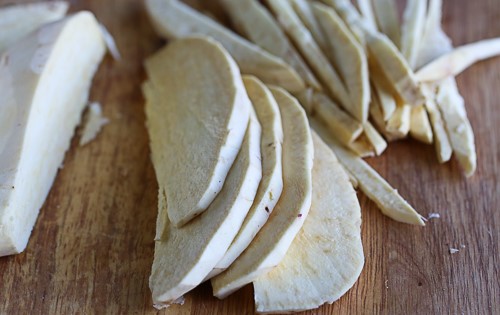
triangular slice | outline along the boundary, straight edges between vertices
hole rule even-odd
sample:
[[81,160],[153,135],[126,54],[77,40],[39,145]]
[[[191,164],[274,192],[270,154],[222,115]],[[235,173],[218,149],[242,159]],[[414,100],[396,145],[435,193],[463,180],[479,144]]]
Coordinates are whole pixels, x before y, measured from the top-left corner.
[[268,272],[282,260],[294,238],[302,226],[310,208],[312,189],[311,173],[313,161],[313,149],[311,133],[305,112],[300,106],[296,100],[282,89],[271,89],[280,109],[284,132],[283,151],[283,192],[270,218],[248,247],[233,263],[224,273],[212,278],[213,294],[219,298],[223,298],[248,283],[252,282],[259,276]]
[[205,210],[218,194],[241,145],[249,117],[250,104],[236,63],[220,44],[209,38],[195,37],[176,41],[146,60],[146,69],[150,80],[149,87],[154,91],[145,94],[155,98],[150,107],[151,114],[148,118],[148,126],[151,137],[152,156],[158,180],[161,186],[165,187],[168,217],[174,226],[182,226]]
[[262,162],[262,178],[254,202],[247,215],[240,230],[223,258],[219,261],[214,269],[207,278],[213,277],[229,267],[238,256],[246,249],[260,229],[264,226],[280,197],[283,189],[282,166],[282,152],[283,132],[280,113],[277,103],[268,88],[254,77],[248,76],[243,78],[246,89],[262,128],[261,146]]
[[313,11],[327,39],[329,53],[334,64],[341,74],[343,80],[351,98],[351,106],[346,109],[359,121],[363,123],[367,122],[369,108],[370,96],[370,89],[367,58],[363,48],[342,20],[333,9],[325,5],[318,3],[313,3]]
[[279,313],[300,311],[314,309],[325,303],[332,303],[339,298],[351,288],[359,276],[363,267],[364,261],[363,249],[361,241],[361,209],[355,192],[350,183],[349,178],[334,154],[318,136],[313,133],[315,156],[312,174],[313,184],[312,202],[311,209],[306,221],[290,247],[285,257],[278,266],[266,274],[261,276],[254,281],[254,295],[256,306],[256,311],[260,313]]
[[0,7],[0,52],[6,49],[8,46],[37,29],[44,24],[56,21],[64,17],[68,9],[69,5],[66,1],[51,1],[49,2],[42,2],[26,4],[12,5]]
[[221,192],[205,212],[181,228],[167,225],[165,239],[155,243],[155,253],[150,280],[153,302],[158,309],[173,303],[178,303],[182,301],[182,295],[199,285],[221,259],[239,230],[244,219],[253,202],[261,178],[260,143],[261,131],[260,126],[254,114],[252,114],[243,144],[236,160],[231,169]]
[[272,16],[258,0],[224,0],[220,2],[224,7],[236,29],[251,41],[265,50],[281,58],[296,70],[298,74],[302,77],[307,85],[317,90],[321,90],[321,86],[298,52],[293,46],[279,25]]
[[82,12],[43,27],[9,47],[0,58],[0,256],[18,253],[24,250],[40,209],[51,187],[64,156],[87,101],[92,78],[106,51],[105,44],[97,21],[91,12]]
[[191,8],[178,0],[146,0],[146,7],[152,22],[157,32],[168,39],[182,38],[188,36],[197,34],[209,36],[220,42],[229,52],[239,65],[242,73],[254,75],[266,83],[280,86],[291,92],[298,92],[305,88],[304,82],[294,69],[282,60],[239,36],[215,21]]

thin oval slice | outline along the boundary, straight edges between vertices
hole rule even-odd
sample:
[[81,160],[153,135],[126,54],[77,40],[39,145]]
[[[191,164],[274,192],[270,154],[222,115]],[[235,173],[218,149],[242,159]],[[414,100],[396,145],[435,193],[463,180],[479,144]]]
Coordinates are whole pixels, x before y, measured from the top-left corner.
[[213,277],[229,267],[238,256],[246,249],[260,229],[264,226],[280,197],[283,189],[282,166],[282,152],[283,132],[280,113],[278,106],[273,96],[269,90],[264,84],[254,77],[247,76],[243,79],[249,96],[255,110],[257,116],[262,127],[261,149],[262,159],[262,179],[260,184],[253,204],[247,215],[241,228],[225,255],[217,264],[215,268],[207,278]]
[[254,200],[261,177],[260,144],[261,130],[259,124],[253,113],[243,143],[237,158],[230,171],[227,179],[221,192],[207,210],[188,224],[180,228],[173,226],[167,226],[164,240],[156,242],[154,259],[150,279],[150,287],[152,291],[153,302],[158,309],[173,303],[178,303],[182,301],[182,295],[199,285],[220,260],[226,252],[240,228],[243,221]]
[[311,133],[306,115],[297,100],[281,89],[271,89],[280,109],[284,132],[283,151],[283,192],[270,218],[248,247],[233,263],[225,272],[212,279],[213,293],[219,298],[225,297],[248,283],[254,281],[257,277],[270,271],[282,260],[294,238],[302,226],[307,215],[311,204],[312,184],[311,175],[313,160],[313,149]]
[[251,74],[256,76],[267,84],[274,84],[282,87],[291,92],[297,92],[303,90],[305,86],[304,82],[294,69],[281,59],[269,53],[227,29],[213,20],[191,8],[187,5],[177,0],[146,0],[146,7],[157,32],[168,39],[182,38],[187,36],[199,34],[209,36],[220,42],[230,53],[236,61],[244,74]]
[[218,194],[241,146],[248,121],[251,105],[247,95],[236,63],[220,44],[209,38],[193,37],[174,42],[151,57],[146,62],[146,68],[150,81],[148,86],[150,91],[145,93],[147,98],[154,98],[146,108],[153,160],[158,181],[165,188],[168,217],[175,226],[182,226],[205,210]]
[[313,184],[312,203],[310,211],[306,221],[290,247],[285,257],[278,266],[266,274],[261,276],[254,281],[254,295],[256,306],[256,311],[260,313],[280,313],[313,309],[318,307],[325,303],[332,303],[339,298],[352,287],[359,276],[363,267],[364,261],[363,249],[361,241],[361,210],[355,191],[350,183],[349,178],[334,154],[317,135],[313,133],[315,156],[312,174]]

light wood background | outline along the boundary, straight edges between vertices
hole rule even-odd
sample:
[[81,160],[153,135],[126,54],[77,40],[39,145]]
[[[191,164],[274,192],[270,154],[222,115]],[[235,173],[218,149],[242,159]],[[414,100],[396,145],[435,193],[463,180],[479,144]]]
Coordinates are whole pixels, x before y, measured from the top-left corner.
[[[78,147],[75,139],[38,219],[26,251],[20,255],[0,258],[0,314],[153,314],[148,281],[152,259],[157,197],[157,185],[150,160],[140,84],[145,79],[141,61],[161,46],[163,42],[154,35],[143,9],[142,1],[126,0],[71,0],[72,11],[87,9],[93,11],[114,36],[124,58],[119,64],[107,56],[94,81],[90,100],[102,102],[105,114],[111,121],[95,141],[84,147]],[[500,314],[500,189],[498,185],[500,153],[500,57],[476,65],[458,78],[459,87],[466,101],[468,113],[475,131],[478,154],[478,170],[473,178],[466,181],[455,161],[445,165],[438,164],[432,147],[410,140],[391,144],[383,156],[368,161],[423,214],[438,212],[442,218],[430,221],[424,229],[397,223],[381,215],[376,206],[359,192],[359,197],[363,212],[362,234],[366,259],[365,267],[356,285],[336,303],[304,314]],[[444,27],[456,45],[500,35],[500,0],[444,0]],[[172,307],[160,314],[254,314],[251,285],[222,301],[212,297],[210,285],[205,284],[187,295],[185,306]],[[449,247],[459,248],[460,252],[450,255]],[[0,0],[0,4],[13,1]]]

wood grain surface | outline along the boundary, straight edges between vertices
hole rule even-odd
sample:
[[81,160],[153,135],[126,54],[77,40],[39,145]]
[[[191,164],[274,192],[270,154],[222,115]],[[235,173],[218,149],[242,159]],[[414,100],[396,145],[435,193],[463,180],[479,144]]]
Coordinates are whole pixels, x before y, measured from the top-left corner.
[[[117,63],[107,56],[94,81],[90,100],[102,102],[105,114],[111,121],[95,141],[84,147],[78,147],[76,137],[38,219],[26,251],[20,255],[0,258],[0,314],[151,314],[158,313],[152,306],[148,282],[153,255],[153,242],[157,205],[157,185],[150,160],[140,84],[144,79],[142,60],[164,44],[155,35],[144,12],[142,0],[71,0],[71,11],[90,9],[115,37],[124,59]],[[391,144],[383,156],[368,161],[423,214],[438,212],[442,218],[432,220],[423,228],[399,224],[383,216],[372,202],[359,192],[363,215],[362,234],[366,263],[358,282],[345,296],[335,303],[303,314],[500,314],[500,187],[500,135],[500,57],[476,65],[458,77],[458,81],[475,132],[478,154],[478,169],[474,177],[466,181],[455,161],[444,165],[438,164],[432,147],[410,140]],[[500,0],[444,0],[444,28],[456,45],[500,35]],[[172,307],[159,314],[254,314],[252,287],[248,286],[223,301],[212,298],[210,285],[204,284],[187,295],[185,305]],[[449,254],[449,247],[459,248],[459,253]],[[0,0],[0,5],[13,1]]]

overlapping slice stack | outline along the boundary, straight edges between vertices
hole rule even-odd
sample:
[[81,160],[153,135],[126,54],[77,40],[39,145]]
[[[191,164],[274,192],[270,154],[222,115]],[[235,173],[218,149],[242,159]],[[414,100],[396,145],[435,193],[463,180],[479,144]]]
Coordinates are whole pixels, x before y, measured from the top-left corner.
[[106,43],[99,24],[92,13],[83,11],[64,18],[68,5],[63,2],[41,3],[0,8],[0,256],[15,254],[24,250],[39,212],[63,161],[65,152],[69,147],[72,136],[87,102],[92,79],[106,51]]
[[[154,301],[159,307],[178,302],[182,295],[203,281],[211,278],[215,297],[223,298],[250,282],[254,283],[257,312],[265,313],[301,311],[335,301],[351,287],[359,276],[364,261],[360,237],[360,211],[353,187],[358,187],[377,204],[384,214],[400,222],[424,226],[424,220],[362,157],[382,154],[389,142],[410,136],[422,142],[436,145],[439,162],[449,161],[453,151],[469,177],[475,170],[475,152],[473,135],[452,75],[456,75],[472,62],[498,54],[498,40],[491,40],[454,50],[440,26],[441,0],[408,1],[400,26],[394,0],[358,1],[359,12],[349,0],[326,0],[321,2],[304,0],[222,0],[221,4],[238,34],[177,0],[147,0],[145,6],[160,36],[176,40],[146,62],[149,80],[143,87],[147,102],[146,107],[153,159],[160,188],[155,257],[150,283]],[[250,122],[229,128],[229,112],[220,111],[248,106]],[[232,154],[222,160],[221,148],[229,136],[242,133],[242,125],[247,128],[244,142],[234,141]],[[201,184],[213,180],[220,183],[219,188],[211,190]],[[217,161],[226,162],[224,172],[215,172]],[[200,203],[200,196],[212,192],[212,198]],[[173,189],[183,193],[183,198],[171,197]],[[261,127],[258,141],[256,136],[259,122]],[[177,220],[170,212],[179,211]],[[245,95],[232,98],[227,95]]]

